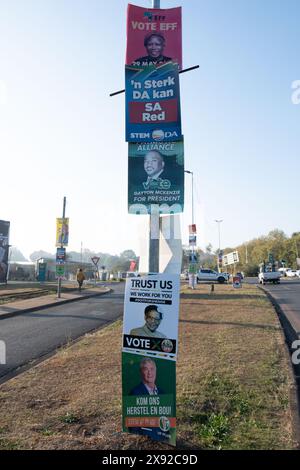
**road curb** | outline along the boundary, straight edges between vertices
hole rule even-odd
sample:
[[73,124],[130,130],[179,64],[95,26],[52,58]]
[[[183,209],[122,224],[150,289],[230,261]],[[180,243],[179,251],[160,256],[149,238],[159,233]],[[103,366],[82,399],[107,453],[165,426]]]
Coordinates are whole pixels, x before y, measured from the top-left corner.
[[290,398],[291,400],[291,409],[293,420],[294,432],[295,438],[298,444],[298,449],[300,449],[300,364],[298,365],[293,364],[291,360],[291,355],[294,351],[291,347],[293,341],[299,339],[297,334],[284,312],[280,305],[274,297],[262,286],[258,285],[257,287],[264,292],[270,301],[274,308],[276,312],[282,328],[283,333],[285,338],[285,342],[289,353],[289,362],[291,366],[293,374],[294,384],[291,394]]
[[32,312],[49,308],[54,307],[67,303],[78,301],[98,296],[101,296],[113,291],[113,289],[109,289],[107,290],[108,291],[89,294],[77,298],[69,299],[63,299],[56,302],[42,305],[34,307],[27,308],[20,310],[0,314],[0,320],[13,317],[18,315],[20,314]]

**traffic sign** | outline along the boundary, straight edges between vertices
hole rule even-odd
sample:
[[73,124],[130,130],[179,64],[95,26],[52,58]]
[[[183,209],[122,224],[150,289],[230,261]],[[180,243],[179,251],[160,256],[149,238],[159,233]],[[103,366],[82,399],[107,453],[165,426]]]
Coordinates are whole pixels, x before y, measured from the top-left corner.
[[95,256],[91,258],[92,261],[95,266],[97,267],[98,263],[99,263],[100,257]]

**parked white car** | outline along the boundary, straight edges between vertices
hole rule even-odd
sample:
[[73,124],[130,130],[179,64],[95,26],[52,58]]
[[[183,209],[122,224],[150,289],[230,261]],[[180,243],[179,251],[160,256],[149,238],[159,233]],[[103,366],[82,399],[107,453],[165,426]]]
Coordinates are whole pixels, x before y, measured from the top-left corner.
[[286,272],[286,276],[289,277],[297,277],[297,272],[296,270],[288,269]]
[[204,282],[211,281],[215,281],[219,283],[223,283],[228,281],[229,277],[228,273],[219,273],[213,270],[209,269],[200,269],[197,274],[197,282],[206,281]]
[[277,270],[280,272],[281,272],[283,277],[287,276],[286,275],[286,271],[290,269],[291,268],[282,267]]

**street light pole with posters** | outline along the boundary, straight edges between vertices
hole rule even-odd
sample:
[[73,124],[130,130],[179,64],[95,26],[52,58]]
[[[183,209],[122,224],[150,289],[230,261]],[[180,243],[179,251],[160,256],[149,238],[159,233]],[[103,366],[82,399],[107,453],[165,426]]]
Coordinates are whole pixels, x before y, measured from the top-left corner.
[[[150,211],[149,232],[149,258],[148,267],[149,273],[159,273],[159,243],[161,222],[161,218],[159,214],[159,205],[151,205]],[[152,0],[152,9],[160,9],[160,0]]]
[[[62,280],[60,276],[58,279],[57,297],[57,298],[61,298],[61,292]],[[64,197],[63,202],[63,211],[62,218],[64,222],[65,217],[66,199],[66,197]],[[61,248],[63,248],[63,243],[61,243]]]
[[[191,174],[192,176],[192,225],[194,225],[194,191],[193,176],[193,172],[188,170],[183,170],[186,172],[184,173]],[[192,289],[194,289],[195,285],[195,274],[196,273],[192,272]],[[192,265],[194,262],[194,243],[192,246]]]
[[223,219],[219,219],[221,220],[215,220],[215,221],[218,225],[218,231],[219,245],[218,262],[218,272],[222,272],[220,270],[220,264],[219,260],[221,248],[221,244],[220,229],[220,225],[223,221]]
[[[162,224],[162,218],[159,214],[159,204],[151,205],[150,215],[149,234],[149,256],[148,269],[150,273],[159,273],[159,244],[160,232]],[[179,74],[191,71],[199,68],[199,64],[179,71]],[[160,9],[160,0],[152,0],[152,9]],[[112,97],[125,92],[125,89],[123,89],[109,94]],[[174,218],[173,214],[170,216]]]

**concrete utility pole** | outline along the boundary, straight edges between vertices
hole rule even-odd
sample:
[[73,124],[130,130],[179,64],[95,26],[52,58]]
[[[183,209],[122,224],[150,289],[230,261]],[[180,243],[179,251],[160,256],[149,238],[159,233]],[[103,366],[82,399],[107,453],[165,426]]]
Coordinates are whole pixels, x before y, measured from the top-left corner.
[[[194,190],[193,177],[193,172],[188,170],[184,170],[185,173],[190,174],[192,175],[192,225],[194,225]],[[195,274],[196,273],[192,272],[192,289],[194,289],[195,285]],[[194,243],[192,246],[192,265],[194,262]]]
[[188,170],[183,170],[186,172],[184,173],[191,174],[192,176],[192,224],[194,224],[194,194],[193,187],[194,189],[193,180],[193,172]]
[[[57,298],[61,298],[61,292],[62,280],[60,276],[58,279],[58,281]],[[62,218],[64,221],[65,215],[66,201],[66,197],[64,197],[63,202],[63,211]],[[61,242],[61,248],[63,248],[63,244]]]
[[220,272],[220,268],[219,259],[221,249],[221,245],[220,228],[221,221],[222,222],[224,221],[221,219],[219,220],[215,220],[216,223],[218,223],[218,232],[219,242],[219,246],[218,263],[218,272]]
[[[161,219],[159,213],[159,205],[151,205],[150,211],[149,234],[149,262],[148,267],[149,273],[159,273],[159,245],[160,237]],[[160,9],[160,0],[152,0],[152,8],[156,9]]]

